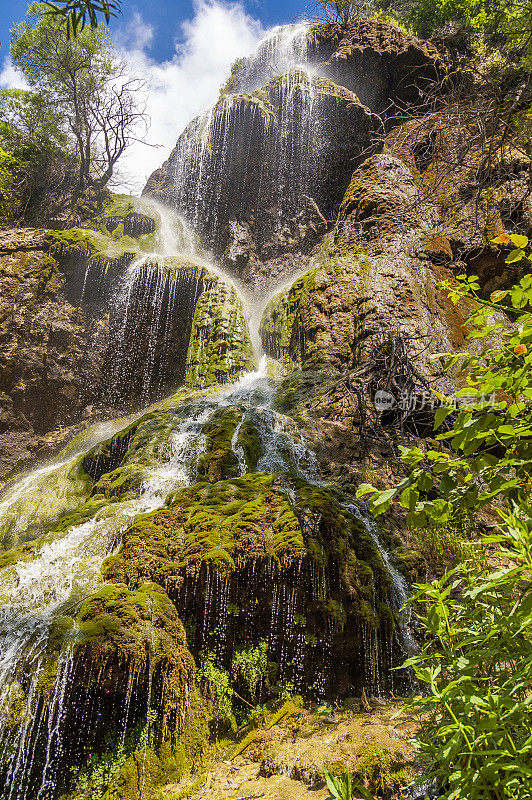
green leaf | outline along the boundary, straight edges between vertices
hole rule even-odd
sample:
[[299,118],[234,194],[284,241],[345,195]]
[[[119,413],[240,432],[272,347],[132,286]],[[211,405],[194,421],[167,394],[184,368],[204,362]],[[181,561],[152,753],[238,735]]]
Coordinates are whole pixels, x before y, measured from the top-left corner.
[[382,491],[376,493],[372,499],[371,504],[374,509],[378,509],[384,506],[389,507],[389,506],[398,492],[396,488],[386,490]]
[[519,261],[525,258],[525,253],[520,249],[513,249],[510,253],[505,260],[506,263],[514,263]]
[[441,406],[436,409],[434,423],[434,430],[436,430],[440,427],[447,417],[453,413],[454,407],[445,406]]
[[356,494],[356,498],[360,498],[368,494],[377,492],[378,490],[370,484],[364,483],[358,487]]
[[517,248],[522,250],[526,248],[528,244],[528,237],[523,235],[517,234],[511,234],[510,239],[511,243]]

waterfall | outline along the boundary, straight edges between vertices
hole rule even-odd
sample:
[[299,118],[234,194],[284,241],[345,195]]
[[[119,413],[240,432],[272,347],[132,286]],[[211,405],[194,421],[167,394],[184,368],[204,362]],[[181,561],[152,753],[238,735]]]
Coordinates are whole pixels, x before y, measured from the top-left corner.
[[[170,208],[143,198],[138,207],[150,218],[127,229],[141,232],[129,251],[114,259],[90,259],[80,283],[81,303],[92,304],[92,336],[87,351],[86,392],[96,403],[128,416],[87,428],[51,462],[14,481],[0,500],[0,724],[0,800],[53,800],[70,785],[70,771],[101,750],[106,724],[117,726],[122,741],[140,720],[145,723],[138,799],[148,784],[148,738],[154,731],[163,738],[171,715],[161,701],[164,691],[182,692],[186,708],[194,687],[158,673],[154,663],[163,635],[171,642],[165,657],[185,652],[199,664],[211,655],[219,669],[229,670],[234,654],[253,644],[267,647],[279,683],[322,700],[366,687],[377,694],[391,689],[398,654],[391,643],[397,619],[401,633],[401,653],[412,646],[409,618],[401,611],[409,589],[384,548],[371,517],[321,478],[318,455],[306,439],[310,418],[282,413],[273,361],[262,352],[261,341],[290,368],[306,348],[295,297],[301,288],[294,275],[287,299],[264,308],[265,297],[250,296],[216,261],[226,245],[224,223],[243,220],[257,231],[257,244],[270,254],[287,218],[296,223],[307,194],[318,201],[324,163],[328,162],[331,118],[320,111],[324,96],[334,109],[352,100],[311,71],[308,64],[308,24],[270,30],[214,107],[189,124],[170,160],[175,187]],[[120,648],[114,665],[109,643],[119,624],[105,604],[110,596],[118,609],[116,615],[145,632],[132,663]],[[83,645],[102,634],[97,625],[105,629],[106,658],[83,661]],[[81,610],[94,602],[106,610],[89,633]],[[158,630],[153,592],[161,599],[166,617]],[[172,736],[178,736],[185,716],[174,709]],[[134,596],[138,602],[128,621],[126,604],[115,599]],[[99,353],[102,374],[93,375],[93,353]],[[108,218],[110,234],[117,218]]]
[[237,73],[231,88],[235,93],[242,92],[251,93],[265,84],[273,77],[281,74],[295,67],[305,67],[308,62],[309,41],[308,36],[310,26],[306,21],[291,25],[276,26],[266,32],[258,44],[255,53],[245,61],[241,68]]

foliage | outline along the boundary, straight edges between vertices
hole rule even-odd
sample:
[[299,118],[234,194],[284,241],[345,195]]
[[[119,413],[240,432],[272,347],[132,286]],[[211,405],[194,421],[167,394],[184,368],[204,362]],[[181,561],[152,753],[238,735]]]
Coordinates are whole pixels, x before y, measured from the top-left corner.
[[[375,513],[382,513],[395,498],[408,510],[408,522],[414,527],[445,522],[458,512],[469,514],[494,501],[501,521],[498,532],[484,538],[482,544],[501,548],[492,556],[501,567],[493,572],[487,567],[479,573],[467,561],[431,584],[419,585],[412,601],[425,605],[427,611],[419,618],[428,638],[421,652],[407,661],[429,693],[413,700],[414,707],[423,712],[419,744],[429,763],[429,774],[441,788],[443,798],[477,800],[529,797],[532,756],[532,508],[530,504],[532,438],[532,318],[529,309],[532,299],[532,275],[529,271],[512,289],[493,292],[489,300],[482,298],[477,278],[461,276],[454,287],[444,283],[454,303],[463,298],[476,301],[469,322],[472,326],[471,338],[495,337],[496,343],[479,355],[460,353],[447,360],[447,369],[459,364],[471,401],[456,410],[450,399],[440,396],[442,403],[436,414],[435,428],[453,414],[451,431],[437,436],[437,448],[424,453],[418,448],[402,448],[402,459],[412,467],[411,475],[393,489],[378,493],[371,487],[362,487],[360,493],[372,492],[371,504]],[[506,257],[506,263],[528,265],[526,236],[502,234],[493,242],[513,248]]]
[[103,742],[101,751],[92,755],[82,767],[72,767],[71,773],[75,783],[75,791],[77,800],[100,800],[116,780],[128,759],[136,754],[142,759],[151,741],[153,728],[157,721],[157,711],[149,709],[145,723],[138,725],[124,736],[120,734],[113,733],[108,735]]
[[412,6],[408,16],[417,33],[423,36],[429,36],[436,30],[443,28],[447,24],[459,25],[477,31],[484,29],[492,20],[492,16],[497,4],[489,0],[420,0]]
[[524,66],[532,56],[532,42],[529,34],[532,21],[532,0],[417,0],[417,2],[406,4],[406,9],[401,16],[410,23],[418,35],[429,36],[443,30],[458,30],[488,39],[498,46],[507,59],[515,60],[516,54]]
[[240,677],[246,685],[254,703],[257,698],[257,689],[259,684],[263,682],[267,675],[268,667],[267,650],[268,652],[268,644],[266,640],[262,640],[257,646],[250,645],[237,651],[233,657],[232,666],[232,675],[236,678]]
[[340,776],[335,776],[326,768],[324,768],[324,775],[330,794],[328,800],[352,800],[354,797],[354,792],[361,795],[369,800],[372,800],[372,796],[359,784],[355,782],[352,773],[347,770]]
[[367,16],[371,8],[371,0],[318,0],[318,5],[328,18],[344,26],[348,24],[358,17]]
[[429,638],[422,651],[408,661],[420,681],[427,686],[428,693],[414,699],[414,705],[423,715],[423,724],[418,744],[430,763],[429,776],[444,788],[442,798],[476,800],[529,798],[532,773],[532,507],[528,505],[511,514],[500,513],[503,520],[500,533],[486,540],[500,544],[499,556],[506,566],[493,572],[472,573],[466,564],[446,574],[441,580],[418,586],[413,600],[428,603],[427,614],[419,618]]
[[[480,296],[480,285],[475,277],[459,276],[456,286],[442,282],[454,304],[464,298],[475,301],[475,308],[466,323],[473,326],[468,338],[483,339],[489,336],[493,344],[482,353],[436,354],[445,359],[446,369],[458,367],[467,387],[456,392],[458,406],[454,398],[438,395],[442,406],[436,411],[435,428],[439,428],[447,417],[455,416],[450,431],[437,435],[435,447],[424,453],[419,447],[401,448],[401,459],[411,467],[410,475],[393,488],[380,493],[366,483],[359,488],[358,496],[371,493],[370,509],[380,515],[396,500],[408,511],[407,523],[416,528],[424,527],[428,522],[439,524],[448,522],[454,514],[482,508],[496,499],[509,510],[526,502],[532,488],[532,314],[525,309],[532,303],[532,273],[528,272],[512,289],[493,292],[489,301]],[[495,241],[499,244],[510,244],[514,247],[505,259],[510,265],[530,261],[525,252],[529,240],[525,236],[504,234]],[[504,311],[512,317],[512,325],[508,321]],[[500,312],[498,319],[492,315],[494,311]]]
[[54,212],[54,205],[71,186],[75,178],[76,162],[74,149],[65,130],[61,116],[43,93],[12,89],[0,91],[0,146],[11,153],[11,182],[9,200],[12,211],[11,217],[27,213],[31,218],[40,212],[42,205],[51,216]]
[[14,180],[13,169],[15,161],[12,153],[6,151],[0,146],[0,224],[8,223],[12,220],[14,207],[13,196],[13,186]]
[[29,8],[27,20],[13,29],[11,39],[11,53],[14,65],[22,73],[33,90],[41,94],[49,106],[55,109],[60,121],[60,128],[73,141],[79,165],[78,176],[78,189],[81,193],[88,185],[102,189],[112,177],[116,163],[124,151],[140,133],[139,127],[144,121],[143,110],[138,108],[138,92],[142,85],[139,80],[129,76],[125,64],[118,59],[107,30],[101,26],[95,29],[88,27],[78,31],[76,38],[68,39],[64,36],[59,19],[48,14],[43,3],[33,3]]
[[218,723],[227,724],[233,729],[237,728],[232,706],[233,690],[231,686],[229,673],[225,670],[216,667],[215,663],[216,657],[214,653],[208,653],[197,672],[197,678],[204,695],[210,699],[213,705],[215,719]]
[[60,18],[65,24],[67,38],[76,37],[85,27],[88,22],[93,30],[99,25],[98,15],[103,15],[105,22],[109,24],[111,17],[116,17],[120,10],[121,4],[119,0],[65,0],[56,0],[52,2],[44,0],[49,9],[46,13]]

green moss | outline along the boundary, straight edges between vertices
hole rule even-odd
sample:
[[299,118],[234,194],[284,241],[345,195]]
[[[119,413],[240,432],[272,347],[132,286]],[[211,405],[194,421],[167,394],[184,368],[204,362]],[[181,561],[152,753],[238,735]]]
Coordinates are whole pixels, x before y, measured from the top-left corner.
[[414,770],[412,764],[406,763],[404,755],[400,750],[394,752],[381,746],[368,742],[358,753],[358,760],[356,765],[355,774],[372,794],[387,800],[397,797],[401,789],[408,785],[414,777]]
[[250,337],[242,303],[233,286],[217,282],[206,288],[196,304],[186,364],[186,386],[191,387],[206,387],[217,383],[223,384],[235,379],[242,372],[253,369],[256,364],[256,359]]
[[131,499],[137,496],[139,491],[149,474],[146,469],[141,466],[134,465],[119,467],[119,468],[102,476],[94,487],[94,493],[109,499],[114,498],[119,498],[123,500]]
[[158,744],[154,744],[153,727],[148,731],[146,725],[140,725],[129,732],[124,742],[119,734],[108,736],[101,751],[94,754],[85,765],[74,770],[74,787],[67,793],[59,800],[138,800],[141,793],[143,797],[159,796],[159,792],[170,783],[175,783],[200,768],[207,752],[209,714],[206,705],[197,690],[193,690],[182,733]]
[[[3,501],[6,505],[0,524],[0,549],[14,551],[0,562],[0,567],[12,563],[16,548],[23,543],[34,540],[55,529],[62,518],[77,509],[88,497],[91,490],[92,482],[82,469],[80,456],[65,464],[60,464],[56,468],[37,472],[27,491],[18,493],[16,484],[12,491],[4,494]],[[24,558],[31,557],[31,550],[16,551]]]
[[198,476],[203,477],[212,482],[238,476],[239,472],[238,460],[232,448],[232,439],[241,415],[238,409],[234,407],[222,408],[214,412],[202,430],[205,437],[205,451],[201,456],[198,462]]
[[2,724],[6,726],[8,730],[15,731],[21,724],[27,720],[27,696],[18,680],[14,679],[8,685],[3,687],[5,692],[0,712],[0,720]]
[[[378,606],[377,599],[386,597],[390,587],[390,579],[384,563],[367,530],[355,516],[341,507],[334,492],[297,478],[263,473],[250,473],[239,478],[200,484],[176,491],[167,499],[168,507],[139,517],[124,535],[121,550],[105,562],[103,573],[109,580],[135,587],[147,580],[155,580],[171,590],[191,571],[196,572],[202,564],[222,573],[238,571],[246,564],[273,559],[281,566],[307,558],[323,569],[338,564],[342,589],[338,596],[327,598],[320,613],[326,616],[338,631],[346,625],[347,609],[366,625],[376,629],[382,620],[394,626],[387,605]],[[294,495],[290,500],[283,489],[287,480]]]
[[244,56],[235,60],[231,66],[231,69],[229,77],[226,82],[222,87],[220,91],[220,98],[232,92],[235,86],[237,79],[238,75],[246,64],[247,60]]
[[246,107],[252,107],[262,115],[266,122],[275,117],[275,109],[270,101],[266,92],[262,90],[257,90],[250,94],[245,93],[235,94],[222,94],[215,107],[215,112],[222,113],[226,113],[229,111],[233,111],[240,106]]
[[52,253],[60,257],[71,255],[78,255],[104,261],[111,261],[120,259],[127,255],[134,255],[139,252],[138,242],[130,237],[126,236],[115,237],[98,230],[73,228],[63,231],[46,231],[46,240],[50,247]]
[[305,303],[313,289],[317,268],[313,268],[295,281],[288,289],[274,296],[267,305],[263,314],[259,331],[265,351],[272,357],[278,359],[282,364],[287,373],[301,366],[305,358],[306,348]]
[[351,91],[325,78],[313,75],[312,77],[305,71],[294,68],[286,72],[273,78],[262,90],[268,97],[275,96],[278,91],[288,85],[290,86],[290,91],[298,90],[303,93],[310,93],[314,96],[331,96],[352,102],[355,97]]
[[[161,717],[159,721],[164,732],[171,717],[176,717],[182,724],[187,710],[194,676],[194,662],[187,648],[184,628],[173,604],[161,586],[146,582],[133,591],[121,586],[109,584],[82,604],[77,619],[78,629],[75,652],[90,663],[99,663],[111,684],[115,682],[119,673],[125,678],[129,675],[149,674],[162,676]],[[97,678],[100,689],[106,678],[101,673]]]
[[257,463],[262,454],[262,450],[261,441],[257,427],[252,418],[248,417],[244,417],[241,421],[236,440],[236,445],[242,449],[248,472],[252,472],[256,470]]

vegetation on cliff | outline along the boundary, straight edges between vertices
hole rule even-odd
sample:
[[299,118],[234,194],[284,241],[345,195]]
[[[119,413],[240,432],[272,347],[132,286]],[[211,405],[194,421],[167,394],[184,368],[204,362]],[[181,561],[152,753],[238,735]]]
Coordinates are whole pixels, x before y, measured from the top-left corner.
[[105,27],[78,26],[77,36],[67,39],[60,19],[44,3],[33,3],[28,10],[28,18],[13,30],[11,38],[11,55],[15,68],[19,70],[31,88],[29,91],[3,90],[0,95],[0,144],[11,156],[10,169],[13,185],[10,205],[0,222],[24,216],[31,220],[43,219],[43,204],[49,219],[53,212],[63,216],[84,193],[88,209],[80,202],[77,214],[86,217],[88,211],[94,213],[104,198],[104,188],[112,177],[117,162],[131,142],[141,134],[145,119],[139,99],[140,80],[131,74],[118,56]]
[[[497,332],[503,343],[480,354],[445,354],[448,368],[457,363],[467,378],[467,387],[456,394],[466,400],[458,405],[443,396],[435,420],[436,430],[449,415],[453,417],[450,431],[437,435],[434,449],[402,448],[401,458],[411,468],[408,476],[396,487],[376,494],[370,486],[359,488],[359,495],[372,493],[371,506],[375,513],[383,513],[396,498],[408,511],[408,524],[420,529],[428,522],[446,522],[463,509],[471,515],[490,505],[499,518],[479,541],[489,565],[473,574],[467,561],[431,584],[419,585],[412,601],[421,603],[426,610],[419,615],[428,640],[420,653],[409,660],[419,681],[427,685],[428,693],[414,700],[414,706],[425,713],[419,742],[444,797],[528,797],[532,750],[530,700],[532,685],[531,509],[530,505],[532,413],[532,314],[532,282],[525,251],[528,241],[526,236],[502,234],[496,243],[513,247],[506,260],[523,264],[526,275],[511,289],[494,292],[488,301],[479,296],[480,286],[475,276],[463,276],[454,287],[447,287],[454,302],[465,296],[475,300],[470,337],[483,339]],[[509,314],[510,322],[493,322],[493,312],[499,309]]]

